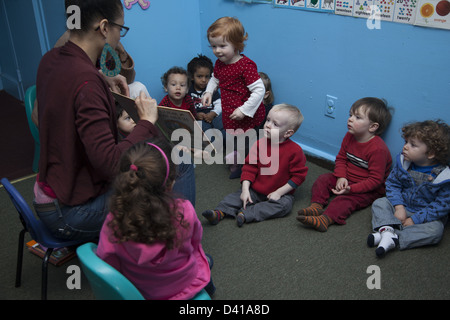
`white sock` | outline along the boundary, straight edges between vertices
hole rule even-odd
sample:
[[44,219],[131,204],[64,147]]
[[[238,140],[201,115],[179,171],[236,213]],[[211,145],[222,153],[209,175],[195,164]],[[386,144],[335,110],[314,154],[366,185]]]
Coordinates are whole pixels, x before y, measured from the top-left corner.
[[381,239],[378,246],[376,250],[376,255],[379,257],[383,257],[387,251],[388,251],[396,247],[398,243],[398,235],[396,234],[395,233],[393,228],[389,226],[384,226],[379,229],[379,231],[381,235]]
[[380,243],[381,239],[381,234],[380,232],[376,232],[374,233],[373,233],[368,236],[367,243],[368,246],[371,247],[377,246]]

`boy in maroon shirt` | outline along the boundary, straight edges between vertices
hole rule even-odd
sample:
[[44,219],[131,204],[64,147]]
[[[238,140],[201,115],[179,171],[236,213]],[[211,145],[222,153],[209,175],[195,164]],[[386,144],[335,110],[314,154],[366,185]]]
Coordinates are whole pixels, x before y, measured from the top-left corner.
[[[312,190],[311,205],[305,209],[301,209],[298,213],[297,220],[306,225],[311,226],[318,231],[325,232],[331,223],[345,224],[345,220],[353,211],[362,209],[372,204],[374,200],[384,195],[385,191],[385,181],[389,173],[392,162],[390,152],[384,141],[379,136],[389,124],[391,116],[385,102],[377,98],[361,98],[353,104],[350,110],[350,116],[347,122],[348,131],[345,136],[335,162],[335,169],[333,173],[327,173],[320,176],[313,185]],[[332,194],[337,195],[328,205],[328,200]]]
[[191,112],[195,119],[197,118],[197,114],[195,109],[194,102],[191,96],[187,94],[189,89],[188,76],[187,71],[180,67],[173,67],[167,71],[161,78],[162,83],[167,94],[161,101],[159,104],[161,106],[169,107],[177,109],[187,110]]

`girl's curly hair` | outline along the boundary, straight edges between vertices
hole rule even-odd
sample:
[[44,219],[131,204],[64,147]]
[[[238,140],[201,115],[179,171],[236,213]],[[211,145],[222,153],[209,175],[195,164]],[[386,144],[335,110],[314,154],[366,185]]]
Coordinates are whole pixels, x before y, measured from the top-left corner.
[[438,118],[436,121],[428,120],[421,122],[416,122],[405,125],[402,129],[402,136],[405,140],[409,138],[416,138],[426,144],[428,151],[434,153],[436,161],[440,164],[447,165],[450,159],[450,126]]
[[[187,229],[188,224],[184,219],[183,213],[179,211],[176,199],[170,190],[177,175],[176,167],[170,158],[171,150],[163,140],[151,141],[163,150],[169,162],[169,169],[167,167],[165,158],[158,149],[145,142],[138,143],[134,145],[124,153],[119,162],[117,175],[113,184],[113,193],[110,200],[110,209],[114,217],[108,225],[113,232],[115,239],[118,243],[129,241],[147,244],[164,243],[170,250],[178,245],[177,236],[178,224]],[[164,184],[167,170],[169,171],[167,180]]]

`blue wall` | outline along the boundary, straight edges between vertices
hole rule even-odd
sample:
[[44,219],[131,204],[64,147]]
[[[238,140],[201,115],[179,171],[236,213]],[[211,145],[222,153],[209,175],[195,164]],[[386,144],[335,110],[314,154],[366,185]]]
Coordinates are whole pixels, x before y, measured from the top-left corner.
[[[297,105],[303,112],[305,120],[294,139],[312,153],[333,160],[339,149],[341,141],[347,130],[346,123],[351,103],[364,96],[384,97],[395,109],[393,120],[384,137],[393,155],[399,152],[403,144],[399,131],[405,122],[441,118],[450,124],[450,31],[418,27],[381,21],[381,30],[369,30],[366,26],[366,20],[330,14],[280,8],[265,4],[242,4],[231,1],[218,1],[200,0],[202,31],[201,37],[203,51],[211,55],[205,35],[207,27],[218,18],[225,15],[234,16],[240,19],[249,35],[245,53],[257,63],[259,70],[267,73],[271,78],[276,98],[276,103],[285,102]],[[325,103],[327,94],[337,97],[336,119],[332,119],[324,116]]]
[[[305,151],[321,157],[333,160],[339,149],[341,141],[346,132],[346,121],[351,103],[364,96],[384,97],[395,109],[393,120],[384,137],[393,155],[399,152],[403,143],[399,132],[405,122],[441,118],[450,124],[450,31],[413,26],[381,21],[381,30],[369,30],[366,26],[366,20],[330,14],[280,8],[267,4],[243,4],[228,0],[153,0],[149,9],[144,11],[137,4],[130,10],[125,10],[125,24],[132,29],[122,41],[134,59],[137,73],[136,79],[144,83],[153,97],[159,101],[165,95],[159,78],[167,69],[175,65],[186,66],[187,62],[198,53],[203,53],[215,60],[206,38],[206,31],[210,24],[223,15],[234,16],[241,20],[249,34],[249,39],[244,53],[256,62],[260,71],[266,72],[271,77],[277,103],[285,102],[297,105],[305,115],[305,121],[294,139],[302,145]],[[57,11],[63,9],[60,0],[42,0],[49,41],[52,45],[62,32],[65,21]],[[338,98],[335,119],[324,117],[325,104],[327,93]],[[6,67],[2,63],[0,71]]]
[[130,27],[130,31],[121,41],[126,49],[135,60],[136,80],[144,83],[147,87],[151,96],[159,102],[165,95],[160,79],[163,74],[171,67],[176,66],[186,67],[191,58],[201,52],[201,41],[199,35],[201,31],[199,20],[199,4],[197,0],[173,0],[169,1],[157,0],[151,2],[151,6],[146,10],[142,10],[137,3],[129,10],[125,9],[125,25]]

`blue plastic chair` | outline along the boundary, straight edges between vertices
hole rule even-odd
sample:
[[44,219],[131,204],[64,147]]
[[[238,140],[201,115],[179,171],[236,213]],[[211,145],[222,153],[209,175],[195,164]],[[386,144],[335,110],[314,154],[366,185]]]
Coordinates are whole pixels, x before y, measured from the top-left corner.
[[[123,275],[117,270],[98,257],[96,254],[97,245],[89,242],[82,245],[77,248],[77,254],[81,263],[82,269],[90,284],[96,299],[103,300],[144,300],[144,298],[137,288]],[[192,300],[212,300],[205,290],[203,290],[195,296]]]
[[38,172],[40,153],[40,141],[38,128],[32,120],[32,112],[34,107],[34,103],[36,98],[36,86],[34,85],[27,89],[24,100],[26,113],[29,127],[35,143],[33,166],[32,165],[33,172]]
[[41,299],[46,300],[47,298],[47,268],[49,259],[52,253],[55,248],[75,246],[80,244],[80,241],[68,241],[59,239],[52,236],[46,226],[39,220],[36,217],[29,206],[14,186],[9,181],[6,177],[0,180],[2,185],[3,185],[19,215],[23,228],[19,235],[19,240],[17,260],[16,279],[15,287],[19,287],[21,284],[22,264],[25,232],[29,232],[33,240],[48,248],[43,259],[42,266]]

